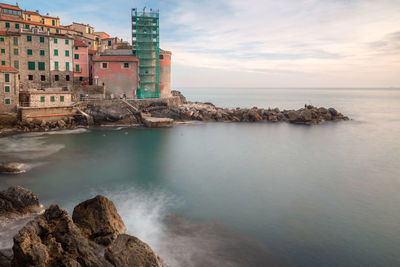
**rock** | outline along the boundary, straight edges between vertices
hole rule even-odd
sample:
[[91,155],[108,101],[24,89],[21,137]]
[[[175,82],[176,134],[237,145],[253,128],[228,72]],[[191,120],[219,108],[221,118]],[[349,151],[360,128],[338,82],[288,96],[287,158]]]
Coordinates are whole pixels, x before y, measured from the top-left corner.
[[258,113],[256,110],[253,109],[249,111],[248,115],[249,119],[247,120],[252,121],[261,121],[262,119],[262,118]]
[[173,126],[174,120],[169,118],[160,118],[151,117],[147,117],[143,118],[144,127],[154,128],[165,127],[169,127]]
[[9,249],[4,249],[0,250],[0,266],[5,267],[7,266],[11,266],[11,262],[13,257],[13,252],[11,248]]
[[24,173],[26,172],[26,168],[25,164],[16,162],[12,162],[10,163],[4,164],[0,164],[0,173],[9,174],[17,174]]
[[41,208],[38,197],[31,191],[22,187],[18,186],[14,186],[0,192],[0,215],[4,215],[8,213],[15,213],[19,214],[32,213],[40,212]]
[[277,122],[278,121],[277,116],[273,115],[269,115],[268,120],[273,122]]
[[328,110],[326,108],[322,107],[321,107],[317,109],[319,110],[318,111],[323,114],[329,113],[328,112]]
[[339,113],[333,108],[329,108],[328,110],[332,116],[335,116]]
[[300,112],[300,119],[303,121],[308,122],[312,120],[312,113],[310,109],[306,109]]
[[12,266],[100,266],[113,266],[100,255],[100,247],[97,245],[88,241],[82,234],[78,227],[74,224],[70,216],[56,205],[52,205],[41,215],[37,217],[20,230],[14,238]]
[[298,112],[294,110],[290,111],[288,113],[288,118],[290,122],[292,122],[296,121],[299,115],[299,112]]
[[135,237],[124,234],[121,234],[111,245],[107,247],[104,254],[105,258],[115,266],[122,267],[131,267],[135,266],[152,267],[162,267],[162,264],[159,258],[147,244]]
[[126,228],[113,203],[105,197],[99,195],[92,199],[86,200],[75,207],[73,213],[72,218],[75,224],[79,227],[82,232],[82,234],[91,240],[99,244],[105,245],[109,245],[112,241],[116,239],[118,235],[127,232]]
[[66,125],[65,121],[63,120],[59,120],[57,123],[57,125],[61,128],[65,127]]

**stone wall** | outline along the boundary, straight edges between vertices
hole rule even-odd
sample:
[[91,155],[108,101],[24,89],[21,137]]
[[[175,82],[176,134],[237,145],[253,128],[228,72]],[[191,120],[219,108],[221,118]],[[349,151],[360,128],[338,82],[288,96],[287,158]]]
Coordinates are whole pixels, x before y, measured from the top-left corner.
[[43,120],[47,122],[52,121],[57,121],[67,117],[71,117],[75,115],[73,114],[77,114],[80,112],[77,112],[76,108],[69,106],[71,107],[62,107],[40,108],[21,108],[20,111],[20,115],[21,121],[27,121],[28,119],[32,119]]

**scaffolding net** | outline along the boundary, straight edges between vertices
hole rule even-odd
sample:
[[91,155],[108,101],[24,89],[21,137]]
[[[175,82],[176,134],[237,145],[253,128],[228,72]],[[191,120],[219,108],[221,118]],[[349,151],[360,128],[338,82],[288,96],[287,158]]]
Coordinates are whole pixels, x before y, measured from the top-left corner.
[[139,58],[139,83],[137,91],[137,98],[141,99],[152,98],[159,98],[159,11],[152,11],[148,12],[144,11],[139,13],[135,7],[132,11],[132,45],[133,53]]

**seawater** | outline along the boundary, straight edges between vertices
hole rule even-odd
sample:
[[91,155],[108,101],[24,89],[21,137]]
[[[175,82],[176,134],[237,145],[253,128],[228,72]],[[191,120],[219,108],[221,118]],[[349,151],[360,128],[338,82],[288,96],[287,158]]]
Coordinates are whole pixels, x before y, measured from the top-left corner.
[[54,134],[25,134],[0,139],[0,161],[21,161],[31,168],[27,173],[19,176],[0,175],[0,190],[12,185],[21,185],[35,191],[45,205],[56,203],[71,212],[76,204],[98,194],[105,195],[114,201],[130,232],[147,242],[172,266],[264,266],[268,264],[295,266],[400,266],[400,89],[260,89],[182,88],[188,100],[209,101],[220,106],[299,108],[307,104],[336,108],[353,120],[329,123],[315,126],[294,125],[283,123],[197,123],[180,125],[167,129],[140,129],[136,128],[84,129]]

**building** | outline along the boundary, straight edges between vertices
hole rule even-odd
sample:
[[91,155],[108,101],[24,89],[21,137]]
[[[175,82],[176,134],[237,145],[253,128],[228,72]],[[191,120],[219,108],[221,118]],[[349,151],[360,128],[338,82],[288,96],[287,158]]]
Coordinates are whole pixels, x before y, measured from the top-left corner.
[[16,112],[19,102],[18,98],[19,92],[19,87],[18,72],[15,68],[9,67],[0,66],[0,113],[7,113]]
[[24,91],[19,93],[20,105],[22,107],[38,108],[61,107],[68,107],[73,104],[72,99],[72,93],[67,91],[62,91],[56,88],[49,88],[44,90],[32,90]]
[[73,31],[74,37],[75,40],[79,40],[83,41],[88,45],[89,49],[98,50],[99,43],[100,39],[94,32],[94,28],[88,24],[83,24],[74,22],[70,25],[64,27],[69,29]]
[[137,87],[138,83],[138,58],[131,55],[132,51],[130,50],[121,50],[113,53],[114,54],[104,54],[92,57],[93,65],[93,81],[94,85],[105,85],[106,89],[107,95],[113,97],[125,97],[131,99],[136,98]]
[[0,3],[0,29],[9,32],[18,32],[22,29],[29,29],[33,27],[39,27],[42,31],[52,33],[58,34],[62,34],[73,33],[73,30],[60,26],[60,20],[56,17],[52,17],[48,15],[42,15],[37,11],[35,12],[31,11],[23,10],[17,5],[12,5]]
[[169,51],[167,51],[160,49],[159,62],[159,66],[160,78],[159,83],[160,97],[164,98],[166,97],[170,97],[171,95],[171,57],[172,53]]
[[137,92],[137,96],[139,99],[148,98],[156,98],[160,97],[159,86],[159,12],[150,10],[150,12],[142,11],[144,12],[138,12],[136,8],[134,8],[131,15],[132,19],[132,47],[134,54],[139,58],[139,84]]
[[74,82],[76,83],[89,82],[89,52],[88,45],[84,42],[80,40],[75,40],[74,43],[73,53],[74,59],[73,58],[74,74]]
[[72,36],[66,35],[49,35],[50,72],[51,82],[51,87],[57,87],[65,89],[63,90],[68,90],[72,89],[73,85],[73,44],[74,40],[73,40]]

